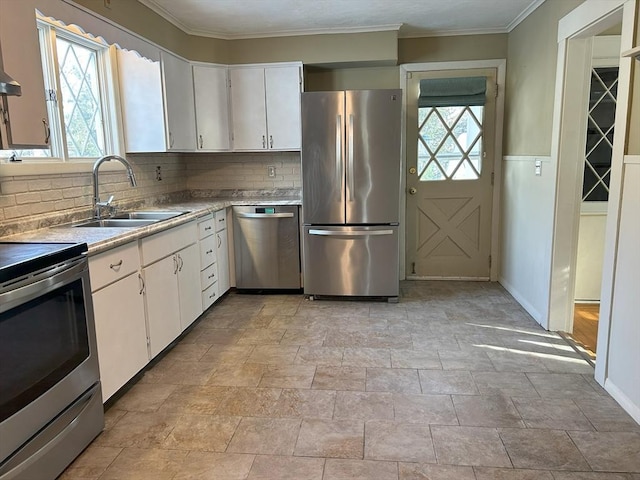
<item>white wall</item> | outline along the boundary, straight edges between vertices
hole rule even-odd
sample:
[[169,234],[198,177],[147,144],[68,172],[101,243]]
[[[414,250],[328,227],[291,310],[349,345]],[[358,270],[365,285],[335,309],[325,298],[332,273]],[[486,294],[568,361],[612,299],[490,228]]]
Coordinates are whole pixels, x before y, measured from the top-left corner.
[[[499,281],[509,292],[529,313],[541,325],[546,326],[549,296],[548,285],[553,227],[553,203],[555,187],[555,179],[549,157],[519,156],[506,156],[503,162],[503,179],[501,209],[501,251]],[[541,161],[541,176],[535,175],[535,160]]]
[[623,195],[621,207],[616,268],[612,305],[611,326],[609,342],[608,375],[605,386],[621,405],[640,423],[640,220],[640,155],[626,157],[623,182]]
[[[582,206],[579,229],[577,253],[575,297],[575,301],[599,301],[601,289],[606,222],[606,203],[596,202],[584,202]],[[595,211],[591,203],[597,203],[597,207],[605,211]]]

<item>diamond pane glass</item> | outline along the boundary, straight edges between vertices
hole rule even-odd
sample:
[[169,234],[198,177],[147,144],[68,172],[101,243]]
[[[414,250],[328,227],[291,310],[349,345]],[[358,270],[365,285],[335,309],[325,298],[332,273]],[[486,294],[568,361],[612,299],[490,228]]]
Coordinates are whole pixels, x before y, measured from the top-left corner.
[[[419,109],[418,165],[421,174],[420,179],[424,181],[447,179],[458,180],[467,180],[479,178],[481,170],[482,146],[482,129],[483,107],[456,106],[454,107],[425,107]],[[438,164],[428,163],[435,158]]]
[[608,188],[611,163],[616,103],[618,76],[618,67],[607,67],[592,69],[590,89],[589,110],[585,155],[585,162],[582,201],[606,201],[608,197]]
[[100,93],[98,82],[97,56],[95,51],[78,44],[72,43],[62,38],[58,37],[56,42],[60,74],[60,90],[64,120],[68,153],[69,158],[99,157],[105,154],[104,127],[102,121]]

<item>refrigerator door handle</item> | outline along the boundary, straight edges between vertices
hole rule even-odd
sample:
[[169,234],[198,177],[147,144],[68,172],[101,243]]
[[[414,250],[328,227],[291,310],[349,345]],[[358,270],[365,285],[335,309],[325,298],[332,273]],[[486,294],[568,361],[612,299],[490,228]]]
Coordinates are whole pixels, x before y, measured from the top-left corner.
[[[336,153],[335,158],[336,166],[335,164],[336,182],[337,185],[342,185],[343,172],[342,161],[343,163],[342,152],[342,116],[338,114],[336,117]],[[338,201],[342,201],[341,193],[342,189],[338,190]]]
[[235,216],[239,218],[289,218],[294,217],[294,213],[276,213],[272,214],[250,213],[246,213],[234,212]]
[[354,182],[354,139],[353,135],[354,123],[354,115],[350,113],[349,117],[348,136],[348,144],[347,146],[348,150],[347,154],[348,162],[348,168],[347,173],[349,196],[349,201],[354,201],[354,194],[353,192],[355,187]]
[[349,231],[324,230],[318,229],[310,229],[309,232],[310,235],[326,236],[347,237],[361,237],[374,236],[389,235],[393,235],[393,230],[388,229],[382,230],[371,230]]

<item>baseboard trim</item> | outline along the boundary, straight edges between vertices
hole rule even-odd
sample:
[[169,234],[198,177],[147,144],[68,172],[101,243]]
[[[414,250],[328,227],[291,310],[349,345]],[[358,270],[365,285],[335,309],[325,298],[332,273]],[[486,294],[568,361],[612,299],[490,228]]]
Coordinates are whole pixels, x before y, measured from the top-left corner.
[[522,294],[507,281],[503,277],[499,277],[498,281],[507,291],[542,327],[546,329],[548,327],[542,323],[542,316],[538,310],[531,305]]
[[637,423],[640,424],[640,406],[633,403],[633,401],[608,378],[605,381],[604,388]]

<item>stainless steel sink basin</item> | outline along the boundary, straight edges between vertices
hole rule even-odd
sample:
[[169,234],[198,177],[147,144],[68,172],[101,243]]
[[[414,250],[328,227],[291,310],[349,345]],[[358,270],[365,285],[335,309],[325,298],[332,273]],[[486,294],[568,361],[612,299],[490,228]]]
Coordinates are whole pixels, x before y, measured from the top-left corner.
[[108,227],[125,228],[129,228],[140,227],[152,224],[158,222],[160,219],[143,219],[117,218],[110,218],[112,219],[92,220],[72,226],[77,227],[106,228]]
[[113,217],[115,219],[139,219],[160,220],[164,220],[172,218],[189,212],[177,211],[132,211],[130,212],[120,213]]

